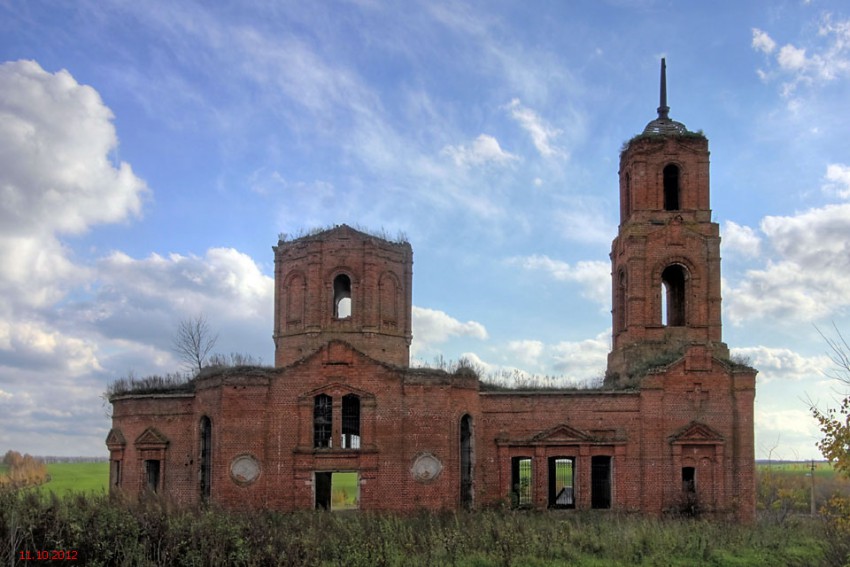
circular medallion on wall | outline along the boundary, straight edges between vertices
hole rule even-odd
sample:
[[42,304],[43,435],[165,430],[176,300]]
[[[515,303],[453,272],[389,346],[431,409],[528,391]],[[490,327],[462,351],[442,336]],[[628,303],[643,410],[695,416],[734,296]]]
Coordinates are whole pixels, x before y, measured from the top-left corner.
[[433,455],[429,453],[421,453],[414,461],[410,471],[415,480],[425,483],[434,480],[440,473],[443,467],[441,461]]
[[235,483],[246,485],[253,483],[258,477],[260,473],[260,464],[254,456],[250,455],[242,455],[237,457],[231,462],[230,471],[231,476]]

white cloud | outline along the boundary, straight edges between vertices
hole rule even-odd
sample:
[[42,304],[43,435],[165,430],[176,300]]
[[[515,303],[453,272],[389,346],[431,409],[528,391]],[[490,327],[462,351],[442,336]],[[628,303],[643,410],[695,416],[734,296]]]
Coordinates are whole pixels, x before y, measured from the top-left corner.
[[842,198],[846,199],[850,199],[850,166],[835,163],[837,164],[828,164],[825,180],[828,181],[824,187],[825,191],[833,193]]
[[92,343],[73,336],[66,336],[44,324],[34,321],[0,321],[0,367],[6,367],[7,376],[11,374],[11,369],[16,368],[38,369],[54,372],[61,372],[66,375],[76,376],[101,369],[96,353],[96,347]]
[[491,136],[484,134],[480,134],[469,147],[462,145],[444,147],[441,153],[450,157],[458,167],[482,166],[491,163],[499,165],[504,165],[518,159],[516,156],[502,149],[497,139]]
[[0,200],[0,233],[5,235],[44,230],[50,232],[79,233],[98,223],[119,221],[141,212],[142,199],[146,191],[145,183],[134,175],[127,163],[114,164],[110,159],[118,144],[111,113],[93,88],[80,84],[65,70],[50,74],[33,61],[16,61],[0,65],[0,156],[0,170],[2,193]]
[[565,152],[560,148],[554,145],[554,141],[562,132],[562,131],[549,125],[535,112],[531,109],[522,105],[520,99],[514,99],[505,107],[509,110],[512,117],[531,137],[534,145],[542,156],[547,158],[564,156]]
[[592,338],[580,341],[563,341],[553,346],[551,350],[555,361],[554,368],[558,374],[563,375],[571,381],[579,383],[585,382],[589,383],[602,377],[607,367],[607,357],[610,350],[611,331],[609,329]]
[[591,339],[576,341],[562,341],[552,344],[533,339],[510,340],[506,343],[489,346],[486,360],[474,352],[465,352],[462,356],[475,364],[490,379],[507,385],[520,386],[530,384],[529,380],[539,386],[567,387],[577,385],[596,385],[603,376],[607,365],[607,356],[610,349],[610,328]]
[[770,53],[775,49],[776,45],[775,41],[771,39],[767,33],[757,28],[752,28],[752,47],[758,51],[765,53]]
[[413,353],[420,353],[438,344],[443,343],[453,337],[470,337],[478,339],[487,339],[488,335],[484,325],[474,321],[461,322],[442,311],[438,310],[413,306],[412,311],[413,340],[412,349]]
[[559,210],[554,213],[555,220],[562,235],[569,241],[596,244],[609,244],[618,228],[608,224],[606,215],[599,203],[589,199],[575,198],[569,208]]
[[722,244],[724,252],[729,251],[735,254],[750,258],[755,258],[759,256],[761,252],[761,239],[751,227],[743,226],[731,221],[725,221],[722,235]]
[[785,348],[774,348],[763,346],[743,347],[731,349],[731,355],[745,358],[751,366],[759,370],[758,383],[763,384],[775,381],[782,382],[808,380],[823,378],[826,372],[832,365],[828,356],[804,356],[792,350]]
[[782,459],[791,460],[798,460],[814,453],[813,448],[817,439],[821,437],[816,422],[806,408],[793,408],[781,407],[771,404],[760,404],[757,396],[755,411],[755,438],[757,449],[757,458],[778,460]]
[[538,340],[527,340],[516,340],[508,342],[506,349],[509,356],[516,358],[522,364],[526,366],[536,366],[539,362],[540,357],[544,350],[544,343]]
[[787,71],[801,71],[806,67],[807,61],[804,49],[797,48],[789,44],[781,48],[777,56],[777,60],[781,68]]
[[86,270],[72,264],[68,252],[58,239],[58,235],[83,232],[95,224],[117,222],[141,213],[142,201],[148,191],[143,181],[135,176],[127,163],[113,163],[110,158],[118,144],[111,113],[93,88],[80,84],[65,70],[50,74],[33,61],[18,61],[0,64],[0,263],[5,267],[0,273],[0,291],[9,304],[43,306],[58,300],[69,286],[83,280]]
[[[777,75],[786,78],[780,87],[783,96],[789,96],[794,93],[798,85],[803,84],[810,85],[832,81],[839,77],[850,75],[850,20],[835,20],[827,13],[822,19],[817,29],[817,35],[803,38],[807,47],[800,47],[792,43],[787,43],[776,52]],[[753,28],[752,48],[765,54],[773,54],[776,44],[767,33]],[[764,79],[771,79],[771,74],[760,70],[759,75]]]
[[610,308],[610,288],[611,284],[610,269],[610,264],[602,261],[580,261],[572,265],[566,262],[553,259],[545,255],[534,255],[530,256],[510,258],[508,262],[528,270],[541,270],[548,273],[557,280],[581,284],[583,296],[597,303],[606,309]]
[[[91,300],[71,303],[63,309],[65,316],[86,324],[118,350],[131,352],[152,344],[162,351],[169,351],[173,331],[179,320],[203,314],[214,329],[221,332],[220,348],[257,355],[258,349],[267,350],[272,344],[266,338],[272,327],[273,303],[273,279],[263,274],[258,265],[247,255],[231,248],[211,248],[203,256],[172,254],[166,257],[156,254],[138,260],[120,252],[114,252],[98,262],[95,295]],[[114,341],[127,341],[119,345]]]
[[[850,203],[841,203],[815,208],[790,216],[767,216],[759,223],[766,245],[773,252],[763,268],[749,270],[738,284],[725,292],[727,314],[732,324],[739,324],[746,320],[774,316],[791,324],[802,321],[811,321],[828,316],[850,305],[850,281],[845,275],[850,272]],[[826,178],[843,183],[846,172],[842,166],[829,169]]]

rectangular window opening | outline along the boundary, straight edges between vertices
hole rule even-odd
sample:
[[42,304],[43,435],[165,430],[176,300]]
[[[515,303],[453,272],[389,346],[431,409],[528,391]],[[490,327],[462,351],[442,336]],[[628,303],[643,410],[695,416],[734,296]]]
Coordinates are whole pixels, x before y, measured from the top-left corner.
[[530,507],[532,503],[532,459],[528,457],[513,457],[511,461],[511,502],[512,506],[517,508]]
[[332,398],[325,394],[320,394],[314,398],[314,448],[332,448],[333,402]]
[[121,483],[121,460],[111,460],[111,485],[114,487],[120,487]]
[[359,397],[353,394],[349,394],[343,397],[342,404],[342,449],[360,449],[361,442],[360,433],[360,401]]
[[550,457],[548,461],[549,469],[549,506],[552,508],[575,508],[575,461],[573,457]]
[[145,467],[146,485],[147,489],[155,493],[159,490],[161,470],[161,462],[158,460],[145,460]]

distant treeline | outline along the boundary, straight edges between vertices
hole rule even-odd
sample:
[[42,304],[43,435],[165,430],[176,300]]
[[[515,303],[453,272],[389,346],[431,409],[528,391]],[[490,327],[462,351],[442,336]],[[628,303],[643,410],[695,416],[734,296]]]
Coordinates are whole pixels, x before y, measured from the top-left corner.
[[99,457],[85,456],[47,456],[38,458],[47,464],[60,463],[80,463],[103,462],[107,462],[110,458],[103,456]]

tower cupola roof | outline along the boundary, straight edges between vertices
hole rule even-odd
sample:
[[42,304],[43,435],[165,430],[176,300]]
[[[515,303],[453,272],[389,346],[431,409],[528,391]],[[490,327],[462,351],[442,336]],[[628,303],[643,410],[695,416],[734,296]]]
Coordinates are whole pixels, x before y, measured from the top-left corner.
[[667,104],[666,65],[666,59],[662,57],[661,62],[660,95],[660,104],[657,110],[658,114],[657,118],[648,123],[643,132],[643,135],[680,135],[689,133],[686,126],[682,123],[669,119],[669,112],[670,108]]

